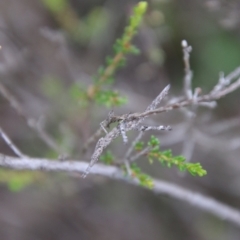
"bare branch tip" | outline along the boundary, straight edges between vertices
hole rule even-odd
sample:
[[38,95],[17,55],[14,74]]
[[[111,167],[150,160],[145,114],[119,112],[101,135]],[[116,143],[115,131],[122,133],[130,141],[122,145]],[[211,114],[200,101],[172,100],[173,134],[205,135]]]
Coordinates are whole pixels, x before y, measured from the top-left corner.
[[171,131],[172,129],[172,127],[168,125],[167,127],[166,125],[166,130]]
[[165,91],[169,91],[169,90],[171,86],[169,83],[164,89]]
[[186,40],[182,40],[181,42],[181,46],[184,48],[188,47],[188,44]]
[[88,174],[89,173],[85,171],[82,175],[81,173],[81,178],[85,179]]

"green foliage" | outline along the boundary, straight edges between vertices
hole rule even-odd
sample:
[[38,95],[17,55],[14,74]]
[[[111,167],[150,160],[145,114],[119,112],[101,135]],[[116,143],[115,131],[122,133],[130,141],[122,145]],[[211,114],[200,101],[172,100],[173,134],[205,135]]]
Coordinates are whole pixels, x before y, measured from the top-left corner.
[[[151,189],[154,187],[154,183],[152,178],[148,175],[142,172],[141,168],[135,163],[133,163],[130,165],[130,169],[128,169],[132,172],[130,173],[131,175],[129,176],[138,180],[140,185],[145,187]],[[127,176],[128,172],[127,169],[125,165],[122,165],[122,169]]]
[[126,61],[126,55],[131,53],[132,54],[139,54],[139,49],[130,43],[135,35],[136,35],[137,31],[147,7],[147,2],[140,2],[134,9],[133,15],[130,18],[128,26],[125,29],[123,34],[121,38],[117,39],[115,44],[113,48],[114,52],[114,57],[107,57],[105,61],[105,66],[99,68],[98,73],[94,78],[94,83],[89,87],[87,91],[89,99],[96,102],[109,107],[122,105],[126,102],[125,98],[119,96],[117,92],[101,91],[104,86],[108,85],[108,86],[114,82],[114,78],[113,77],[116,71],[121,67],[125,65]]
[[[136,34],[139,26],[142,20],[144,14],[147,8],[147,2],[139,2],[134,9],[129,21],[128,25],[127,25],[121,38],[117,39],[113,47],[114,53],[113,57],[106,57],[105,66],[99,67],[97,75],[93,79],[93,84],[86,89],[78,84],[73,84],[69,91],[69,95],[84,107],[88,106],[89,103],[94,102],[107,107],[120,106],[126,103],[127,99],[119,95],[118,91],[107,90],[103,90],[103,87],[109,87],[114,81],[114,75],[119,68],[125,65],[126,61],[126,54],[139,54],[139,49],[130,43]],[[44,4],[59,17],[59,14],[62,14],[65,10],[70,11],[69,9],[70,5],[68,4],[66,0],[53,0],[49,1],[43,0]],[[61,94],[64,89],[53,79],[48,79],[47,84],[45,88],[45,92],[52,96],[56,96],[57,94]],[[97,10],[94,13],[89,15],[87,21],[90,25],[94,25],[96,21],[95,16],[101,11]],[[89,30],[93,27],[88,26]]]
[[74,84],[72,84],[66,91],[66,87],[61,80],[53,76],[49,75],[42,79],[41,87],[43,92],[45,95],[58,103],[58,105],[64,106],[64,110],[69,110],[73,108],[74,108],[74,113],[76,112],[75,103],[76,103],[81,107],[87,107],[88,105],[88,98],[86,90],[82,84],[78,82]]
[[112,151],[107,150],[109,151],[106,151],[106,153],[101,155],[100,159],[104,164],[109,165],[113,164],[114,160],[114,155],[110,152]]
[[61,12],[67,5],[67,0],[42,0],[45,6],[51,11],[55,13]]
[[[151,137],[147,144],[150,148],[149,152],[147,154],[148,160],[149,160],[151,164],[155,159],[159,161],[162,165],[169,167],[175,166],[181,171],[188,171],[191,175],[195,176],[199,176],[201,177],[207,174],[207,171],[203,169],[200,163],[190,163],[186,162],[186,159],[182,156],[173,156],[171,150],[161,151],[160,150],[160,145],[159,141],[155,136],[151,136]],[[141,145],[143,147],[142,142]]]
[[[142,172],[141,168],[138,167],[136,163],[133,163],[130,165],[131,177],[134,178],[138,179],[140,185],[151,189],[154,187],[153,179],[148,175]],[[107,165],[112,165],[116,164],[114,162],[115,157],[112,152],[108,150],[106,153],[101,155],[100,160],[102,162]],[[125,164],[121,164],[121,167],[127,176],[127,174],[128,172],[126,167]]]
[[139,180],[139,184],[142,186],[152,189],[154,186],[153,179],[148,175],[142,172],[141,168],[138,167],[136,163],[134,163],[130,165],[131,173],[133,178],[137,178]]
[[19,191],[28,186],[38,179],[40,175],[39,175],[35,172],[27,171],[23,171],[19,172],[10,170],[5,170],[5,169],[0,171],[0,182],[7,184],[8,187],[11,191],[15,192]]
[[140,141],[136,143],[135,148],[136,151],[141,151],[142,150],[144,146],[144,142],[141,141],[140,143]]
[[42,90],[46,96],[51,97],[58,97],[62,95],[63,95],[65,90],[63,85],[59,78],[55,77],[56,76],[46,75],[42,80],[42,86],[41,84]]
[[105,34],[108,20],[108,13],[101,7],[95,7],[85,16],[81,18],[81,21],[79,29],[80,29],[80,34],[79,32],[78,38],[79,42],[84,46],[88,45],[89,42],[93,43],[93,45],[97,45],[101,44],[103,39],[105,38],[101,37]]
[[100,104],[104,104],[107,107],[120,106],[126,103],[127,101],[128,100],[124,97],[119,96],[119,93],[117,91],[113,91],[109,90],[110,91],[105,90],[107,91],[102,91],[97,94],[96,98],[96,102]]
[[70,35],[72,39],[79,43],[81,38],[83,34],[81,26],[82,25],[80,20],[76,12],[72,7],[68,0],[42,0],[43,4],[47,8],[61,28],[65,31]]
[[77,84],[72,84],[72,85],[69,90],[69,95],[73,101],[78,103],[81,107],[87,107],[88,103],[88,97],[86,91],[83,86],[79,83],[75,83]]

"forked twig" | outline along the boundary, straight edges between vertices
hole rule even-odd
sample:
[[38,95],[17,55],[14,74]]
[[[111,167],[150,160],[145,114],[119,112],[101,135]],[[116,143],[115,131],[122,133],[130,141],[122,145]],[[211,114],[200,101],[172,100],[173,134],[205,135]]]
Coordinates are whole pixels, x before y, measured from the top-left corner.
[[22,107],[17,100],[7,89],[4,85],[0,83],[0,94],[9,102],[11,106],[18,114],[18,115],[24,119],[29,127],[35,131],[38,135],[46,144],[46,145],[52,149],[60,155],[64,154],[63,153],[63,151],[60,147],[55,141],[42,127],[40,123],[36,119],[30,118],[27,115],[24,111]]

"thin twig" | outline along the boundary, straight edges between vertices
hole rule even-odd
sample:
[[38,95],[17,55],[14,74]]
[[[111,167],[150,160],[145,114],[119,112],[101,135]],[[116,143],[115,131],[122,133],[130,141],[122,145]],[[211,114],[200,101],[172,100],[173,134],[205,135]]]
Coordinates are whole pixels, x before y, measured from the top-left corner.
[[[168,131],[173,129],[169,126],[164,126],[160,125],[162,126],[142,126],[138,128],[140,129],[138,129],[140,132],[136,138],[135,138],[127,152],[124,158],[124,159],[128,159],[131,161],[134,161],[138,158],[132,157],[129,159],[129,158],[134,149],[135,145],[136,147],[137,141],[138,143],[141,139],[144,133],[145,132],[151,130],[166,130]],[[141,156],[140,154],[139,158]],[[131,159],[135,158],[134,159],[134,160]]]
[[218,84],[215,86],[214,87],[212,91],[211,90],[211,94],[213,94],[223,89],[227,86],[235,79],[238,77],[239,77],[240,73],[240,67],[236,68],[235,70],[225,77],[224,78],[224,73],[222,72],[218,75],[220,75],[219,78]]
[[143,135],[144,132],[142,131],[140,131],[136,138],[132,141],[131,145],[127,151],[124,157],[124,159],[129,159],[129,158],[135,147],[138,142],[142,139]]
[[[152,102],[147,108],[146,111],[152,110],[156,109],[156,108],[166,96],[168,94],[170,87],[170,85],[167,85],[162,91]],[[140,130],[140,132],[132,143],[128,150],[127,151],[126,155],[125,155],[124,159],[128,159],[130,156],[137,142],[139,142],[143,136],[146,129],[143,130],[145,131]]]
[[26,157],[18,148],[12,141],[8,136],[3,130],[0,126],[0,134],[2,138],[13,152],[19,157],[22,158]]
[[167,85],[160,93],[152,102],[147,108],[146,111],[148,111],[156,109],[157,107],[166,96],[168,93],[170,89],[170,85]]
[[107,119],[100,123],[100,128],[87,140],[82,149],[82,152],[85,153],[91,144],[97,141],[101,135],[104,130],[107,135],[107,133],[106,128],[109,127],[112,122],[115,122],[119,120],[117,119],[115,119],[114,113],[112,109],[108,114],[108,115]]
[[231,129],[235,127],[238,127],[240,124],[239,118],[238,116],[235,118],[219,121],[216,123],[210,125],[209,127],[209,131],[213,134],[219,134],[223,132]]
[[129,162],[133,162],[140,158],[142,156],[148,153],[151,149],[152,148],[148,146],[148,147],[145,148],[141,151],[137,153],[129,159]]
[[[158,106],[168,93],[170,89],[170,85],[167,85],[162,91],[152,102],[147,108],[146,111],[153,110]],[[128,150],[127,151],[125,156],[124,159],[129,159],[130,156],[137,142],[139,142],[143,136],[145,131],[148,130],[152,130],[147,128],[143,126],[141,126],[145,128],[144,129],[140,129],[140,132],[132,143]],[[170,130],[170,129],[169,125],[167,128],[169,128],[166,130]],[[163,130],[162,128],[161,130]]]
[[152,130],[165,131],[170,131],[172,130],[171,126],[162,126],[164,125],[156,126],[148,126],[142,125],[144,126],[138,127],[139,132],[140,131],[144,131],[143,132]]
[[[195,114],[197,110],[197,99],[200,93],[201,93],[201,89],[200,88],[196,88],[193,94],[192,89],[192,78],[193,76],[192,71],[190,65],[190,54],[192,50],[192,47],[188,45],[187,41],[183,39],[182,43],[183,53],[183,57],[185,69],[184,83],[183,83],[185,95],[188,100],[192,99],[193,104],[191,108],[192,114]],[[195,120],[194,116],[189,116],[189,114],[185,114],[187,119],[186,121],[187,123],[186,131],[182,149],[182,155],[187,159],[185,160],[190,161],[193,153],[195,143],[193,137],[192,139],[193,134],[192,133]]]
[[[154,110],[148,111],[141,113],[137,113],[131,114],[129,115],[129,119],[136,119],[152,115],[159,114],[165,112],[171,111],[172,110],[181,108],[189,106],[193,104],[192,100],[182,100],[184,101],[174,103],[163,107],[158,108]],[[219,92],[215,94],[208,94],[201,96],[198,97],[195,104],[203,103],[207,102],[211,102],[217,100],[234,91],[240,87],[240,78],[235,82],[230,85],[230,86]],[[119,116],[118,118],[120,119],[123,117]]]
[[192,51],[192,47],[188,45],[187,41],[185,40],[184,39],[181,43],[183,50],[183,54],[184,68],[185,72],[184,79],[184,88],[185,96],[189,99],[191,99],[193,95],[192,90],[192,71],[190,67],[190,52]]
[[86,152],[90,145],[97,141],[102,134],[103,130],[103,128],[101,127],[85,142],[84,146],[83,144],[82,152],[84,153]]

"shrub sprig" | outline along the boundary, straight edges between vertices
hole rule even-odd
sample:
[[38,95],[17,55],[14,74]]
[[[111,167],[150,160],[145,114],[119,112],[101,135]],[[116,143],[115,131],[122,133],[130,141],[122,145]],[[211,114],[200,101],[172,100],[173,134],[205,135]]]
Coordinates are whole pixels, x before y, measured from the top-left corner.
[[148,146],[150,147],[150,151],[146,154],[150,162],[152,162],[156,159],[157,160],[163,165],[169,167],[175,166],[181,171],[188,171],[191,175],[195,176],[199,176],[201,177],[207,174],[207,171],[203,169],[200,163],[190,163],[186,161],[185,157],[181,156],[173,156],[171,150],[161,151],[160,150],[160,143],[158,139],[154,136],[151,136],[150,140],[148,142]]
[[130,18],[129,23],[125,29],[123,34],[121,38],[117,39],[113,47],[114,55],[113,57],[107,57],[105,61],[105,66],[102,66],[99,68],[97,76],[94,77],[94,83],[88,87],[87,91],[87,95],[90,100],[95,100],[100,104],[102,104],[108,107],[117,106],[121,105],[126,102],[126,98],[121,97],[117,91],[111,91],[112,93],[110,95],[110,91],[102,91],[103,86],[111,84],[114,82],[114,75],[118,69],[126,64],[126,55],[131,54],[139,54],[140,52],[138,48],[131,43],[132,39],[136,34],[139,26],[142,20],[143,16],[146,11],[147,7],[147,2],[139,2],[137,6],[134,9],[133,14]]

